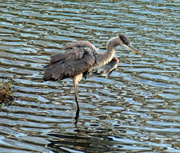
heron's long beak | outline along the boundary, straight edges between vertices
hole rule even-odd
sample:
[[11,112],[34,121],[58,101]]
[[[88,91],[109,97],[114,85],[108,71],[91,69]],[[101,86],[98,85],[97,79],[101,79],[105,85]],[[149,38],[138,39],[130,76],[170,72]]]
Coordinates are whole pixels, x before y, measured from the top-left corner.
[[129,49],[135,52],[142,57],[142,53],[141,55],[133,46],[129,45],[127,46],[128,48]]

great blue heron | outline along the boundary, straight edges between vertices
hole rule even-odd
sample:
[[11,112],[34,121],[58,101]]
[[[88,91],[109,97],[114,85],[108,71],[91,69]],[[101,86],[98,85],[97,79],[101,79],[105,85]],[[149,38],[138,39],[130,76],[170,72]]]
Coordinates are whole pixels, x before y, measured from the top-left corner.
[[59,81],[66,78],[72,78],[73,80],[74,85],[75,89],[75,99],[77,106],[78,113],[80,109],[78,101],[78,84],[83,76],[87,78],[94,75],[100,75],[105,74],[109,75],[118,65],[119,61],[118,59],[114,57],[115,52],[115,48],[120,45],[129,49],[136,52],[137,54],[141,55],[138,51],[133,48],[129,40],[126,36],[122,35],[118,35],[107,42],[107,47],[106,45],[107,51],[104,53],[99,53],[95,46],[90,43],[91,42],[85,41],[77,41],[73,43],[65,45],[64,49],[69,51],[51,56],[50,64],[45,66],[45,72],[43,78],[44,81],[52,80],[56,80]]

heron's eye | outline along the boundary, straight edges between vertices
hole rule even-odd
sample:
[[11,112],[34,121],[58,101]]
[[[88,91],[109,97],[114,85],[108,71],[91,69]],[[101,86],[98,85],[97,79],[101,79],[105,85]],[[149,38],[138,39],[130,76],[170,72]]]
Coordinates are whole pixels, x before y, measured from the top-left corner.
[[120,40],[126,45],[129,46],[130,44],[130,42],[128,38],[123,35],[119,35]]

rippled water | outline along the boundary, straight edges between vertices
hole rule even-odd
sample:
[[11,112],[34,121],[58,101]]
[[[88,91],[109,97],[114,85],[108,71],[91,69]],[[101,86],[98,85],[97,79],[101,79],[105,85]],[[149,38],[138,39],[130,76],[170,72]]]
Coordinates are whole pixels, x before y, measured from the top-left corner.
[[[26,153],[33,152],[136,152],[180,152],[180,56],[179,51],[180,45],[180,19],[179,21],[180,6],[177,0],[169,0],[147,1],[143,0],[131,1],[114,1],[110,0],[94,1],[65,1],[35,0],[19,1],[7,0],[0,3],[0,81],[4,80],[12,82],[16,98],[11,106],[2,106],[0,113],[0,152]],[[43,72],[43,66],[47,64],[50,55],[60,52],[61,45],[76,40],[87,40],[91,42],[103,52],[107,41],[112,37],[116,36],[119,32],[129,37],[135,47],[144,55],[141,57],[121,48],[117,48],[116,56],[120,61],[118,68],[108,79],[103,77],[96,77],[86,80],[82,80],[79,86],[79,97],[81,109],[77,125],[74,124],[74,118],[76,111],[76,105],[74,101],[74,90],[72,80],[68,79],[61,82],[43,82],[42,78]]]

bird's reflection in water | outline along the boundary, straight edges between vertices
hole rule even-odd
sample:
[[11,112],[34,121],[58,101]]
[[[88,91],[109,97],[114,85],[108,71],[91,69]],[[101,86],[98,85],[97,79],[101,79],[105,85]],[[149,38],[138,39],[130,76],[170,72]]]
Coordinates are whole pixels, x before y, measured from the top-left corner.
[[[62,134],[62,131],[58,133],[48,134],[49,139],[50,143],[46,147],[54,152],[96,152],[109,152],[114,150],[114,148],[113,146],[115,142],[110,138],[109,137],[107,130],[108,129],[93,131],[95,132],[83,130],[78,129],[78,130],[73,131],[76,133],[68,133]],[[118,147],[121,148],[120,144]]]

